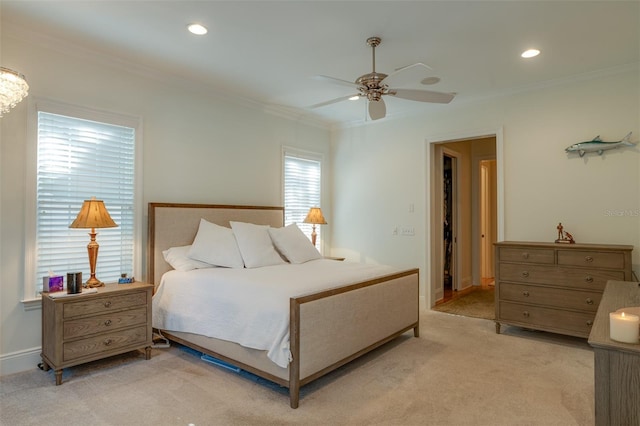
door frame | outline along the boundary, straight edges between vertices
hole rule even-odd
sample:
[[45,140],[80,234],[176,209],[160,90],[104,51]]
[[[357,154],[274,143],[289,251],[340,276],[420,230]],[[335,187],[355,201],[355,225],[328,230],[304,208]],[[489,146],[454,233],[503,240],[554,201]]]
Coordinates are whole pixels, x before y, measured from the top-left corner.
[[480,130],[433,136],[425,138],[425,187],[426,191],[425,198],[425,240],[425,265],[427,270],[425,275],[427,279],[425,283],[426,305],[428,309],[434,306],[438,298],[436,292],[438,284],[437,277],[440,268],[442,256],[441,244],[436,237],[442,233],[441,225],[437,223],[439,216],[434,213],[435,203],[434,194],[439,194],[437,179],[433,178],[437,160],[435,145],[439,144],[491,137],[496,137],[496,175],[497,180],[496,191],[497,203],[496,207],[497,223],[497,241],[504,241],[504,152],[503,127],[490,130]]

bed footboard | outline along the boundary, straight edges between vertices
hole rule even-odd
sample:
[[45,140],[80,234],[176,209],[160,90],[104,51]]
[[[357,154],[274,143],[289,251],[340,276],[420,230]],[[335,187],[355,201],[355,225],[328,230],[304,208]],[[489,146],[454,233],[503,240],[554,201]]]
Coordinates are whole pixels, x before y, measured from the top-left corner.
[[290,345],[293,359],[289,367],[289,381],[290,403],[292,408],[298,408],[300,387],[397,337],[413,328],[415,337],[419,337],[419,284],[418,269],[412,269],[398,273],[352,285],[290,299]]

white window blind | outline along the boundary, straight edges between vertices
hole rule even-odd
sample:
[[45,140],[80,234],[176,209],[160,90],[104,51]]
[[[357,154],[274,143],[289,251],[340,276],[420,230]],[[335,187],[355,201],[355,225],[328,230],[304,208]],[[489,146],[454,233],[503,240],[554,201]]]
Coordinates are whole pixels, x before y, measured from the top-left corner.
[[48,275],[50,271],[66,277],[67,272],[82,272],[84,282],[90,277],[89,262],[86,246],[89,242],[89,229],[70,229],[69,226],[76,217],[84,201],[93,197],[104,201],[105,206],[118,228],[96,229],[99,248],[96,277],[105,282],[116,282],[121,273],[133,274],[134,265],[134,234],[135,216],[134,201],[135,128],[76,118],[42,111],[37,112],[37,142],[35,290],[40,291],[42,287],[42,277]]
[[[322,158],[320,154],[300,152],[284,149],[284,192],[285,226],[294,223],[310,238],[313,225],[302,223],[311,207],[321,207],[321,180]],[[318,249],[322,240],[321,231],[321,226],[316,226]]]

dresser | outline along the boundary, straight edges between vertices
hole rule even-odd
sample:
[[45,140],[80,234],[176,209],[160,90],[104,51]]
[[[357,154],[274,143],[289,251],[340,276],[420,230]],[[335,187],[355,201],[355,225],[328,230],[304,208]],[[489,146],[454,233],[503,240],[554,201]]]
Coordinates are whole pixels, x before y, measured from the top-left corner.
[[628,281],[632,280],[631,263],[631,253],[634,246],[620,245],[588,244],[569,244],[507,241],[495,244],[495,312],[496,332],[500,333],[501,323],[580,337],[588,337],[607,281]]
[[609,313],[621,308],[634,307],[640,307],[640,282],[618,282],[610,281],[606,286],[588,342],[594,348],[595,414],[595,426],[636,425],[640,425],[640,344],[621,343],[610,339],[610,326]]
[[62,372],[64,368],[139,349],[145,349],[145,359],[150,359],[152,341],[151,304],[153,285],[138,282],[129,284],[110,284],[97,288],[97,293],[72,295],[61,294],[58,298],[45,293],[42,297],[42,358],[44,371],[54,368],[56,385],[62,384]]

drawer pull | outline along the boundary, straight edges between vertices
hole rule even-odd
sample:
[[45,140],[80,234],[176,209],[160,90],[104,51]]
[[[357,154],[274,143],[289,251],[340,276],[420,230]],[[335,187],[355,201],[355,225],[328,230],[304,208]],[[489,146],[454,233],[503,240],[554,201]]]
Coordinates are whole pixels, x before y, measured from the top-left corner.
[[589,283],[593,283],[594,279],[592,278],[594,277],[588,276],[585,278],[585,282]]
[[587,304],[589,305],[593,305],[594,303],[594,302],[591,298],[587,298],[586,301]]
[[104,324],[106,326],[110,326],[112,323],[113,322],[109,319],[105,321]]
[[587,322],[586,320],[586,325],[591,326],[593,325],[593,321],[592,320],[588,320]]
[[527,311],[524,311],[523,314],[524,317],[528,318],[530,315],[531,314]]
[[108,301],[104,302],[104,307],[109,308],[111,305],[111,301]]
[[105,346],[107,346],[111,345],[112,341],[111,339],[107,339],[103,342]]
[[528,291],[523,291],[523,296],[528,297],[530,296],[528,295],[530,295]]
[[586,256],[585,259],[586,262],[589,263],[593,262],[593,260],[594,260],[592,256]]
[[529,257],[529,253],[526,252],[522,253],[523,260],[524,259],[528,259]]
[[529,272],[527,271],[523,271],[521,274],[521,276],[525,278],[529,277]]

